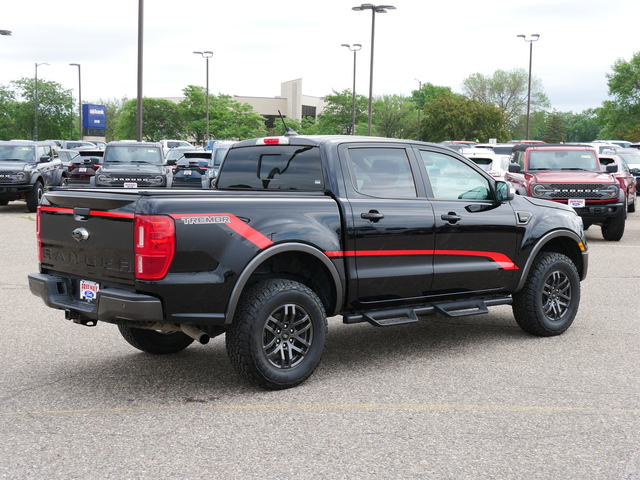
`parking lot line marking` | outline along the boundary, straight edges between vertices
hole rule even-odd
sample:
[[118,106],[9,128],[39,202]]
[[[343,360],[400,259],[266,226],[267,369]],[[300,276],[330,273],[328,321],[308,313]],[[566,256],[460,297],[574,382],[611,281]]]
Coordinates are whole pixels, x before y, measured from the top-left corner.
[[[598,415],[640,415],[640,409],[603,409],[586,407],[536,406],[508,405],[476,405],[454,404],[306,404],[281,404],[267,405],[263,404],[247,405],[207,405],[198,401],[197,406],[207,409],[222,411],[248,411],[291,410],[326,411],[334,410],[353,411],[474,411],[520,413],[556,413]],[[141,407],[137,408],[129,407],[99,409],[101,408],[58,410],[43,410],[8,412],[0,412],[0,417],[39,415],[64,415],[101,413],[106,414],[116,414],[173,410],[193,409],[195,404],[191,403],[187,405],[158,407]]]

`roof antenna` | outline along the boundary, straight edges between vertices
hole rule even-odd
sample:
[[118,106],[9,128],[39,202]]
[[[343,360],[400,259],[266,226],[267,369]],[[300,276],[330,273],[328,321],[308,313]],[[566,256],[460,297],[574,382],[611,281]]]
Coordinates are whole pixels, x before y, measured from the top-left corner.
[[284,125],[285,129],[284,137],[295,136],[299,134],[296,132],[291,128],[287,126],[283,116],[280,111],[278,109],[278,113]]

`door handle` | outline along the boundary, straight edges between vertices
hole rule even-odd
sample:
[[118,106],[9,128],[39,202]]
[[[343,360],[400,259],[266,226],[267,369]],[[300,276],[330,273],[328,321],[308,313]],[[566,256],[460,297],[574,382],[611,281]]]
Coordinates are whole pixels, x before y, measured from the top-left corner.
[[449,223],[454,224],[461,220],[461,217],[454,212],[448,212],[450,213],[441,215],[441,219]]
[[376,210],[371,210],[368,212],[361,213],[361,218],[364,219],[370,220],[374,222],[376,222],[383,218],[384,218],[384,214],[380,213]]

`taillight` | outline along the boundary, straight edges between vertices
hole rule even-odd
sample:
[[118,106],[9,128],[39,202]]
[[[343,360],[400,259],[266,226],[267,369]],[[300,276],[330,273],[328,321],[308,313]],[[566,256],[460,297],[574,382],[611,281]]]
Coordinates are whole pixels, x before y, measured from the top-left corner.
[[175,249],[175,227],[173,219],[167,216],[136,215],[134,219],[135,265],[135,274],[137,279],[146,280],[158,280],[165,277],[173,260]]
[[36,221],[36,232],[37,248],[38,262],[42,262],[42,243],[40,230],[41,220],[41,208],[37,206]]

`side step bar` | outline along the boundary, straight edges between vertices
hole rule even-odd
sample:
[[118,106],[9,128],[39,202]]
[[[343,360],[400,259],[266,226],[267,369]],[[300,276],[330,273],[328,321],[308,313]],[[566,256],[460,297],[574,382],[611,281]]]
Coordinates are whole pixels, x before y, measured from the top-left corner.
[[348,324],[352,324],[366,322],[378,327],[392,326],[416,322],[419,315],[424,315],[438,313],[448,317],[454,318],[488,313],[488,306],[505,305],[513,303],[511,297],[503,297],[484,300],[469,300],[450,302],[445,302],[422,307],[411,308],[411,307],[369,311],[358,314],[347,315],[343,316],[343,323]]

